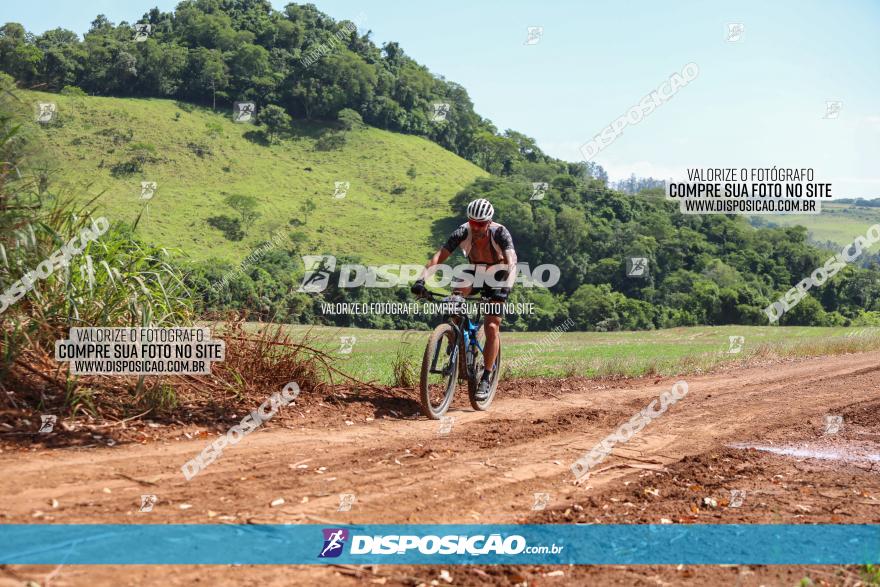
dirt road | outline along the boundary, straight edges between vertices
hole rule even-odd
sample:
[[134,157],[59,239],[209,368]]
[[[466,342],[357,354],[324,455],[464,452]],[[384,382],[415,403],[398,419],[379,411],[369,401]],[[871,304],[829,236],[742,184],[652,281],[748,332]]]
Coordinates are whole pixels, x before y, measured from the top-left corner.
[[[880,352],[761,364],[690,377],[605,382],[580,379],[503,382],[490,412],[471,412],[462,388],[451,411],[452,429],[443,433],[438,422],[417,418],[415,403],[390,391],[387,398],[346,405],[321,421],[292,407],[282,426],[257,430],[188,482],[179,469],[212,439],[206,435],[141,444],[131,443],[102,448],[6,449],[0,456],[0,523],[571,523],[733,523],[880,523]],[[256,580],[271,585],[433,584],[440,567],[375,567],[366,569],[331,567],[62,567],[8,567],[0,571],[0,585],[19,585],[28,580],[50,585],[240,584]],[[793,585],[806,575],[829,584],[854,584],[854,568],[734,567],[449,567],[453,584],[542,585]],[[602,463],[585,483],[575,484],[569,465],[679,380],[688,382],[688,394]],[[158,500],[152,512],[140,512],[141,494],[155,494]],[[351,511],[339,511],[341,493],[355,496]]]

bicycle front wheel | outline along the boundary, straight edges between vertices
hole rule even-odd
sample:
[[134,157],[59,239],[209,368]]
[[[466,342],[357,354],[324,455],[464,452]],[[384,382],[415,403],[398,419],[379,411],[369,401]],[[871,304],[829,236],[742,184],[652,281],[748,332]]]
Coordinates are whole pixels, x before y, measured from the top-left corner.
[[458,347],[456,333],[452,325],[445,323],[435,328],[426,347],[423,359],[420,379],[421,407],[422,413],[430,419],[439,419],[447,410],[452,401],[457,383],[458,357]]

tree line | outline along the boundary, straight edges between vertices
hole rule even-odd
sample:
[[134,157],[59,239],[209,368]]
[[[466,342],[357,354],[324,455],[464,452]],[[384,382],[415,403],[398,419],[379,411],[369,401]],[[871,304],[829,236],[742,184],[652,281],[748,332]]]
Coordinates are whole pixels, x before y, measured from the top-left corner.
[[[75,32],[58,27],[36,36],[17,22],[0,26],[0,70],[12,75],[23,87],[55,91],[79,89],[91,95],[170,98],[229,110],[236,101],[255,101],[258,111],[273,105],[295,119],[336,120],[345,109],[356,111],[366,123],[379,128],[424,136],[492,173],[507,175],[520,168],[551,161],[529,138],[514,131],[500,132],[491,122],[477,114],[465,88],[434,74],[408,56],[396,41],[379,47],[369,39],[372,32],[358,30],[352,21],[337,22],[310,4],[289,4],[275,11],[268,0],[184,0],[170,13],[154,8],[134,22],[113,23],[99,14],[81,40]],[[149,24],[149,35],[135,36],[135,25]]]

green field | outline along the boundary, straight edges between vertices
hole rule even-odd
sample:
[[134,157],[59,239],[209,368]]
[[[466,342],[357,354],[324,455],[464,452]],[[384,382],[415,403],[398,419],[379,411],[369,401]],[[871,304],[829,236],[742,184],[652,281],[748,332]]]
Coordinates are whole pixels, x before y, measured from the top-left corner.
[[[519,357],[520,363],[515,369],[504,371],[505,377],[552,376],[637,376],[652,373],[667,375],[702,372],[724,362],[775,356],[805,356],[880,348],[880,328],[843,328],[723,326],[678,328],[655,331],[627,332],[583,332],[561,333],[552,344],[541,345],[541,341],[548,333],[509,332],[502,335],[505,362],[508,366]],[[393,384],[392,366],[399,352],[410,359],[417,372],[428,336],[428,331],[385,331],[357,328],[285,326],[295,340],[309,332],[319,347],[336,359],[336,367],[361,380],[387,384]],[[731,336],[745,337],[741,352],[729,353]],[[340,353],[342,336],[356,338],[350,353]],[[522,361],[531,349],[534,360]]]
[[[64,187],[81,196],[101,193],[100,206],[111,222],[132,221],[149,202],[137,231],[148,240],[162,246],[176,248],[195,261],[213,257],[237,262],[277,230],[292,231],[291,220],[308,221],[297,229],[309,238],[303,252],[360,255],[365,262],[423,262],[439,236],[452,228],[442,221],[453,213],[448,201],[466,185],[486,172],[427,139],[370,128],[347,132],[347,143],[341,150],[319,151],[314,147],[321,134],[333,129],[323,124],[296,122],[290,135],[275,144],[267,145],[254,125],[232,123],[231,112],[215,112],[201,107],[181,109],[175,101],[71,96],[19,90],[23,113],[27,115],[26,132],[38,138],[42,152],[27,162],[35,167],[45,165],[55,169],[53,189]],[[242,241],[232,242],[205,221],[215,215],[237,216],[223,199],[232,193],[256,197],[261,215]],[[145,163],[143,172],[114,178],[110,168],[131,158],[131,147],[139,143],[154,146],[153,161]],[[59,124],[44,126],[35,123],[30,108],[40,101],[57,103]],[[141,199],[141,181],[157,181],[157,194],[148,201]],[[350,182],[346,197],[334,198],[334,182]],[[317,208],[305,218],[299,207],[310,197]]]
[[[856,237],[865,235],[866,231],[871,225],[880,223],[880,208],[861,207],[848,204],[823,202],[821,215],[784,215],[762,216],[764,220],[783,227],[788,226],[800,225],[807,228],[812,239],[820,242],[831,241],[841,246],[851,244]],[[880,243],[876,243],[869,249],[873,252],[880,250]]]

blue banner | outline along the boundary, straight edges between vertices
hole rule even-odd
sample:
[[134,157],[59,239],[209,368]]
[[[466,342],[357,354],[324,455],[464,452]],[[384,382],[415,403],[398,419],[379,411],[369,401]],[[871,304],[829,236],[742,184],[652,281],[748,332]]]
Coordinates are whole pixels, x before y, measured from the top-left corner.
[[769,525],[747,524],[693,525],[355,525],[333,527],[320,525],[245,525],[163,524],[107,525],[26,524],[22,525],[0,525],[0,564],[444,564],[817,564],[880,564],[880,525]]

